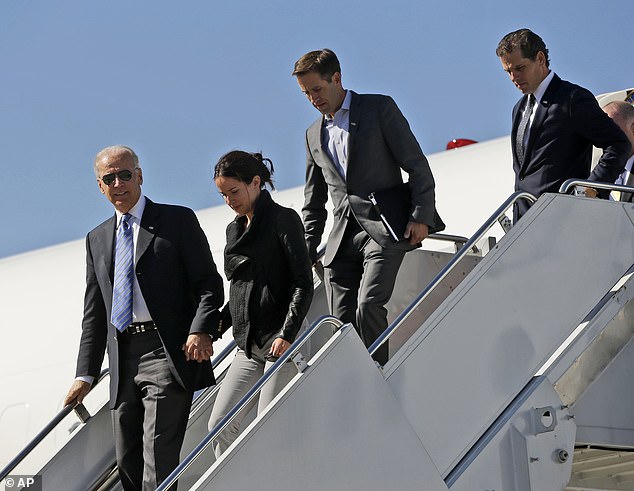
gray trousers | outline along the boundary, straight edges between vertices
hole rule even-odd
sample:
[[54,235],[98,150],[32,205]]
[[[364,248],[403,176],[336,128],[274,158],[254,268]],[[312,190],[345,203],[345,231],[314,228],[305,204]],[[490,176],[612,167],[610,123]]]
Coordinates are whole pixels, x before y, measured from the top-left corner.
[[[213,429],[236,404],[255,384],[268,369],[273,365],[274,361],[265,360],[274,339],[270,339],[261,349],[252,343],[252,359],[247,358],[245,352],[239,348],[223,382],[222,383],[211,413],[208,425],[209,430]],[[258,397],[254,398],[230,423],[218,436],[212,444],[216,459],[232,444],[239,434],[241,422],[257,402],[258,408],[258,415],[266,407],[297,373],[296,365],[289,360],[263,387]]]
[[119,473],[123,487],[126,491],[139,490],[147,491],[154,490],[178,465],[192,400],[193,393],[184,389],[174,378],[170,371],[162,343],[156,330],[132,335],[122,335],[119,340],[120,372],[118,402],[111,412],[113,425],[116,457]]
[[[385,306],[391,297],[399,269],[405,254],[402,250],[381,247],[361,228],[355,220],[351,219],[348,223],[343,239],[333,260],[324,270],[326,296],[331,314],[345,323],[352,323],[367,348],[387,329],[387,310]],[[373,358],[383,366],[388,360],[388,344],[384,343]]]

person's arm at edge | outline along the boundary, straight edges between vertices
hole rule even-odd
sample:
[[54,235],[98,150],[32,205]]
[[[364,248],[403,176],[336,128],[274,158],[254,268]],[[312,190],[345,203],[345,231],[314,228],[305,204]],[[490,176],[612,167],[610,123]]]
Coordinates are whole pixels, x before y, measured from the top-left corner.
[[409,238],[412,245],[418,244],[428,236],[430,226],[434,224],[435,199],[435,182],[428,162],[406,119],[392,98],[386,95],[386,103],[381,116],[382,129],[387,143],[402,169],[408,173],[413,206],[411,220],[406,227],[405,236]]
[[[623,170],[631,149],[630,142],[622,131],[600,107],[594,96],[589,91],[580,88],[573,91],[571,95],[570,116],[573,125],[576,131],[598,148],[602,148],[603,152],[597,164],[589,176],[589,180],[611,183],[616,180]],[[606,190],[597,190],[598,196],[604,198],[610,193]]]
[[213,354],[212,339],[221,319],[220,311],[224,301],[224,292],[223,281],[218,272],[212,256],[208,241],[193,211],[188,209],[183,216],[180,249],[181,257],[186,270],[189,282],[198,302],[197,310],[191,324],[188,337],[182,348],[187,360],[195,360],[199,362],[210,359]]
[[64,406],[73,403],[81,403],[98,375],[104,358],[107,336],[106,310],[101,291],[96,277],[90,243],[90,236],[86,236],[86,288],[84,298],[84,313],[82,323],[82,332],[79,349],[76,372],[76,377],[64,400]]
[[[313,295],[313,280],[308,252],[303,237],[303,225],[298,215],[294,211],[290,211],[284,216],[278,216],[277,233],[284,250],[285,258],[289,265],[292,287],[292,293],[284,323],[281,330],[276,337],[285,341],[290,345],[295,339],[312,301]],[[289,346],[285,346],[279,354],[272,353],[279,357]],[[278,348],[274,344],[272,351]]]
[[314,161],[309,146],[307,132],[306,135],[306,177],[304,191],[304,204],[302,210],[303,221],[305,229],[305,239],[311,264],[314,264],[317,260],[317,249],[320,243],[324,230],[327,217],[327,211],[325,206],[328,199],[328,188],[321,169]]

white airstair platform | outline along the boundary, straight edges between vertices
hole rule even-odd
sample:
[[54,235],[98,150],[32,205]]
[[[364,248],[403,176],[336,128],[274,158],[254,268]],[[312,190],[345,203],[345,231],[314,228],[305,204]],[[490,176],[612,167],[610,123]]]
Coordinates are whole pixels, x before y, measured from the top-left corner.
[[[261,415],[250,415],[239,438],[217,461],[196,443],[208,438],[205,424],[214,399],[214,389],[207,392],[193,411],[184,449],[179,489],[245,490],[254,487],[273,490],[442,490],[465,491],[634,490],[634,348],[633,335],[634,204],[546,194],[483,258],[470,253],[434,288],[417,295],[453,255],[420,250],[407,254],[390,307],[390,359],[384,367],[377,366],[351,326],[323,330],[302,347],[307,363]],[[60,473],[63,460],[84,457],[86,476],[80,479],[81,465],[73,467],[81,482],[93,481],[97,470],[87,457],[99,462],[85,447],[93,417],[43,469],[50,477]],[[309,318],[313,322],[324,309],[323,288],[318,290]],[[120,489],[116,483],[91,489]]]

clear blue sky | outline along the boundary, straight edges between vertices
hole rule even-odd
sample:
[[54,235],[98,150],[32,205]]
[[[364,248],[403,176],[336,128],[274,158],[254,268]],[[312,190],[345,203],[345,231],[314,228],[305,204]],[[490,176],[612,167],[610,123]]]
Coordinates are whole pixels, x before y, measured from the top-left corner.
[[330,46],[341,58],[344,86],[358,91],[391,94],[406,115],[426,154],[443,150],[447,141],[457,136],[483,140],[509,134],[511,108],[520,95],[504,73],[493,51],[502,35],[524,26],[541,34],[550,50],[551,66],[560,76],[600,93],[634,86],[631,64],[631,1],[539,1],[517,3],[506,1],[377,1],[307,2],[303,0],[243,1],[177,0],[1,0],[0,9],[0,204],[3,217],[0,257],[80,238],[112,213],[111,207],[98,190],[92,170],[92,158],[101,147],[121,143],[134,147],[142,161],[145,194],[156,201],[183,204],[198,210],[222,203],[209,176],[217,158],[230,149],[260,150],[275,162],[278,189],[302,184],[304,169],[304,130],[318,115],[301,94],[291,73],[294,61],[306,51]]

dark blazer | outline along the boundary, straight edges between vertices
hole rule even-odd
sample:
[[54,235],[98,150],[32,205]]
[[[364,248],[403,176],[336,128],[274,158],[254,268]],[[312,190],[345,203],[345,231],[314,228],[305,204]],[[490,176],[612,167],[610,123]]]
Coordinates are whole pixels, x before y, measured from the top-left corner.
[[[187,361],[181,348],[190,333],[201,332],[211,334],[217,327],[220,316],[219,310],[223,302],[223,283],[214,263],[206,237],[193,211],[180,206],[157,204],[147,199],[140,226],[135,255],[135,272],[144,299],[163,343],[172,374],[185,389],[194,390],[213,385],[215,381],[210,362]],[[76,376],[98,376],[106,347],[108,352],[110,372],[110,407],[116,406],[119,375],[119,356],[116,330],[110,322],[113,288],[113,251],[115,236],[116,215],[89,232],[86,241],[87,258],[86,287],[82,332]]]
[[263,190],[255,205],[254,216],[249,227],[246,227],[246,217],[238,217],[228,225],[226,232],[227,242],[225,249],[225,274],[230,281],[229,316],[223,316],[222,332],[232,325],[235,342],[251,358],[251,340],[261,348],[273,336],[282,338],[290,343],[294,341],[310,305],[313,294],[313,276],[304,237],[304,227],[297,213],[274,202],[267,190]]
[[[538,197],[546,192],[557,192],[564,181],[571,178],[590,179],[595,181],[614,182],[623,169],[629,153],[630,145],[626,137],[617,125],[603,112],[592,93],[577,85],[562,80],[555,74],[537,107],[525,151],[524,161],[522,165],[518,162],[514,143],[512,146],[516,191],[526,191]],[[525,96],[514,106],[511,142],[515,142],[517,131],[521,118],[522,111],[528,96]],[[593,145],[605,151],[591,175],[590,170]],[[529,206],[521,200],[516,218],[524,214]]]
[[341,242],[348,219],[356,219],[366,232],[382,247],[395,247],[407,250],[415,248],[405,241],[398,244],[393,243],[368,198],[370,193],[395,186],[403,182],[401,168],[408,173],[413,205],[411,216],[412,221],[434,226],[435,204],[434,181],[428,162],[411,130],[407,121],[391,97],[383,95],[360,95],[352,92],[349,121],[348,160],[346,179],[341,176],[326,151],[322,149],[321,136],[324,118],[320,117],[306,132],[307,166],[303,215],[306,232],[306,239],[311,260],[315,261],[318,247],[324,230],[327,214],[325,207],[329,191],[333,202],[334,224],[328,240],[323,266],[328,266],[334,257]]

